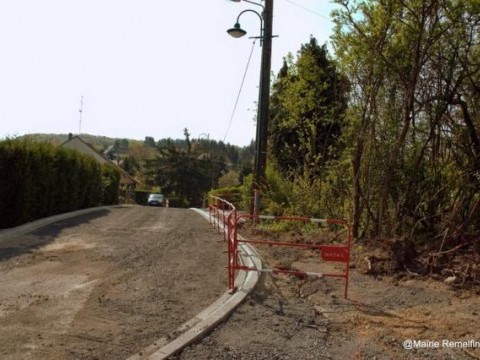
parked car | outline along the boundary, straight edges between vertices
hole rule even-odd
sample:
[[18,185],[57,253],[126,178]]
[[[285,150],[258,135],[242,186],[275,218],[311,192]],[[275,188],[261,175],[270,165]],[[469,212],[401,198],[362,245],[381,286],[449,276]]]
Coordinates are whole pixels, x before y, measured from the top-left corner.
[[164,198],[163,194],[153,193],[148,196],[147,204],[150,206],[164,206]]

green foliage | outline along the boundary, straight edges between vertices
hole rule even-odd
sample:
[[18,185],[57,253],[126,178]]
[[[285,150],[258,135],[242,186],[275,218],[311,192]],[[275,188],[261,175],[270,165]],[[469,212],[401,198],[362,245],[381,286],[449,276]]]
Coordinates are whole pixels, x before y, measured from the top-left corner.
[[119,191],[120,176],[120,172],[112,165],[107,163],[102,165],[102,177],[103,199],[103,204],[114,204],[118,203]]
[[235,170],[234,169],[230,169],[218,179],[218,183],[219,187],[224,187],[237,186],[240,184],[239,177],[240,179],[240,174]]
[[[274,84],[272,95],[272,157],[279,170],[271,173],[264,203],[270,213],[344,218],[352,221],[354,237],[404,236],[423,243],[443,240],[455,242],[468,234],[478,234],[480,227],[480,94],[477,85],[480,79],[479,45],[480,21],[477,1],[407,0],[403,2],[359,1],[336,0],[339,8],[334,15],[336,30],[333,38],[337,58],[335,64],[312,43],[303,46],[295,63],[292,56],[288,57]],[[338,104],[328,100],[328,76],[338,72],[349,78],[348,110],[343,100]],[[332,122],[339,125],[334,137],[323,138]],[[317,134],[323,147],[314,147]]]
[[292,179],[287,178],[272,166],[268,167],[266,173],[268,185],[264,200],[264,211],[272,215],[287,215],[306,216],[320,218],[349,218],[350,210],[348,198],[349,194],[349,179],[350,165],[348,161],[338,161],[325,167],[324,174],[322,178],[315,177],[307,172],[301,175],[297,175]]
[[156,146],[154,138],[149,136],[146,136],[144,142],[144,144],[151,147],[155,147]]
[[245,176],[251,172],[254,144],[243,148],[205,138],[199,139],[191,138],[188,129],[184,129],[185,140],[162,139],[158,141],[155,155],[151,158],[146,158],[142,165],[142,169],[146,184],[160,187],[162,192],[168,196],[171,201],[171,206],[179,206],[183,207],[194,206],[201,206],[204,198],[208,191],[219,186],[220,177],[222,180],[222,187],[241,182]]
[[403,235],[427,239],[446,238],[457,239],[467,232],[479,232],[479,182],[472,176],[480,167],[480,120],[478,116],[478,87],[471,85],[478,82],[480,76],[478,38],[480,17],[474,1],[409,0],[404,2],[350,1],[337,0],[340,9],[334,14],[336,29],[333,39],[339,65],[352,84],[347,118],[349,126],[344,131],[347,146],[342,157],[352,161],[352,183],[350,195],[346,192],[338,195],[351,203],[354,236],[370,235],[375,236]]
[[185,131],[188,141],[186,149],[178,148],[173,142],[169,142],[164,146],[159,147],[156,159],[148,161],[147,166],[148,167],[152,185],[156,185],[160,187],[163,193],[167,195],[171,200],[175,198],[178,206],[186,207],[191,206],[201,206],[203,201],[204,195],[212,188],[222,172],[225,168],[224,160],[216,156],[204,156],[204,153],[195,151],[193,146],[189,139],[188,131]]
[[313,37],[309,43],[302,45],[295,62],[291,54],[287,57],[273,86],[271,102],[271,118],[270,137],[271,155],[274,165],[269,167],[266,174],[268,184],[263,202],[266,211],[275,215],[301,215],[319,217],[345,216],[345,194],[349,194],[347,178],[350,171],[341,157],[345,147],[342,134],[345,130],[345,114],[347,103],[348,80],[337,69],[335,62],[330,58],[326,46],[319,46]]
[[291,56],[285,61],[283,67],[273,85],[271,103],[270,144],[273,158],[279,170],[284,174],[292,178],[305,171],[314,176],[320,174],[324,164],[337,156],[341,145],[338,139],[342,131],[346,101],[347,81],[336,69],[334,62],[330,60],[326,46],[320,47],[312,36],[309,43],[302,45],[295,63]]
[[294,214],[291,207],[293,202],[292,195],[293,187],[291,182],[287,179],[272,165],[268,165],[266,171],[267,186],[263,202],[263,206],[268,214],[278,216],[288,214]]
[[121,162],[121,166],[128,174],[133,175],[140,171],[141,167],[140,163],[137,160],[134,156],[130,155],[129,155],[124,158],[122,164]]
[[293,232],[297,234],[301,234],[306,233],[310,230],[311,226],[310,224],[306,224],[302,222],[296,221],[259,221],[255,226],[256,229],[261,231],[266,232],[270,235],[276,236],[274,234],[283,234],[287,232]]
[[249,174],[243,178],[243,183],[241,187],[241,209],[242,209],[246,211],[250,211],[250,208],[253,203],[253,197],[252,193],[253,185],[253,174]]
[[109,182],[105,189],[102,185],[102,168],[94,159],[70,150],[43,143],[37,143],[27,140],[16,140],[8,139],[0,142],[0,205],[0,227],[10,227],[29,221],[55,214],[98,205],[115,203],[118,198],[118,172],[110,169],[106,177],[115,181]]

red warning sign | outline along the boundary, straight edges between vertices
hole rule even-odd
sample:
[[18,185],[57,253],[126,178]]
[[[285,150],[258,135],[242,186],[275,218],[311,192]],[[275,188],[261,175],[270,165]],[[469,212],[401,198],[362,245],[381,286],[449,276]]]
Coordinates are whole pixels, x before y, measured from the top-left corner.
[[344,262],[348,262],[349,260],[349,251],[348,247],[344,246],[337,246],[325,245],[320,247],[321,255],[322,259],[326,261]]

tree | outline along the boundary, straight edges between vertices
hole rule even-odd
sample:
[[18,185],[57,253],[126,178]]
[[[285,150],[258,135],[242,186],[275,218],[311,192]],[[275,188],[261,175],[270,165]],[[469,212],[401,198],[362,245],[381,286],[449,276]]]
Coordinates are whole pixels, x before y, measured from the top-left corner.
[[154,138],[149,136],[146,136],[144,142],[147,145],[151,147],[155,147],[156,146]]
[[220,177],[218,181],[218,186],[221,188],[229,187],[238,186],[240,183],[239,179],[240,175],[237,171],[232,169],[227,172]]
[[334,15],[336,25],[334,44],[339,64],[352,83],[350,107],[347,116],[350,128],[346,133],[350,134],[347,143],[352,144],[345,155],[352,158],[352,178],[353,233],[357,238],[360,228],[374,236],[387,235],[424,235],[429,238],[450,235],[456,237],[465,230],[479,225],[475,214],[479,209],[479,183],[472,178],[479,167],[478,146],[479,119],[478,112],[478,83],[480,67],[478,53],[479,13],[478,2],[462,0],[451,1],[437,0],[371,1],[367,2],[336,0],[341,7]]
[[187,146],[187,153],[190,153],[192,148],[191,142],[190,139],[190,134],[187,128],[184,129],[185,142]]
[[346,100],[347,80],[337,71],[335,63],[330,60],[326,46],[319,46],[313,36],[307,44],[302,45],[295,62],[290,54],[284,61],[284,64],[273,85],[271,100],[270,143],[272,156],[281,172],[291,177],[307,171],[314,175],[318,175],[325,164],[330,160],[336,157],[340,148],[339,138],[342,132],[344,112],[346,108]]
[[140,169],[140,165],[137,161],[134,156],[130,155],[126,156],[121,164],[121,166],[127,173],[131,175],[135,175]]
[[185,128],[184,135],[185,133],[187,148],[178,147],[173,141],[168,141],[163,145],[159,147],[156,158],[147,161],[147,166],[151,184],[160,187],[162,192],[166,194],[171,198],[177,198],[177,202],[182,206],[200,206],[204,196],[215,184],[225,168],[224,160],[218,156],[204,157],[202,153],[198,153],[191,152],[193,148],[189,138],[189,132]]

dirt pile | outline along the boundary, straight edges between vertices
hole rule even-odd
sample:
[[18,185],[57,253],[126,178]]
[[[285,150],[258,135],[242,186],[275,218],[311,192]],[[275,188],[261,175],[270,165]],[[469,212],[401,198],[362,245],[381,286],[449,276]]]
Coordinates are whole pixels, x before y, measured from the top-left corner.
[[462,290],[470,289],[477,293],[480,293],[480,252],[478,246],[480,240],[475,238],[467,238],[460,243],[446,249],[442,244],[438,246],[415,246],[411,241],[403,239],[377,241],[363,245],[356,245],[353,252],[354,262],[361,272],[375,276],[384,275],[393,276],[398,279],[415,277],[440,281],[450,285],[453,289]]

